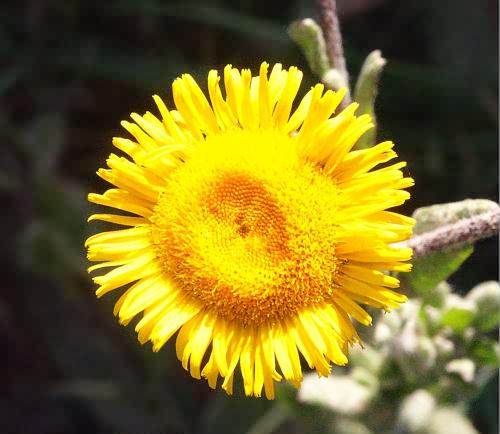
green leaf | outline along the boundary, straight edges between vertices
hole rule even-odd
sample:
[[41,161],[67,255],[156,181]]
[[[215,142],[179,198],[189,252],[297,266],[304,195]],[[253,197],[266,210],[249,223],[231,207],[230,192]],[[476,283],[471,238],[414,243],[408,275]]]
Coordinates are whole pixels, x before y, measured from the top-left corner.
[[495,311],[485,314],[479,313],[474,323],[475,326],[482,331],[490,331],[496,329],[500,321],[500,312]]
[[428,256],[415,259],[413,263],[413,269],[411,273],[401,276],[402,280],[414,290],[418,295],[426,295],[440,283],[445,280],[456,271],[462,264],[473,252],[473,245],[466,245],[436,252]]
[[446,299],[452,291],[452,289],[449,283],[445,281],[441,281],[437,286],[423,296],[423,304],[432,307],[440,309],[445,305]]
[[291,38],[302,50],[313,73],[321,78],[330,68],[329,61],[326,52],[326,45],[321,27],[312,19],[306,19],[293,22],[288,28],[288,33]]
[[374,106],[376,97],[378,92],[378,87],[380,75],[386,63],[386,59],[381,56],[380,50],[375,50],[368,55],[363,65],[356,83],[354,94],[354,100],[359,103],[359,113],[370,115],[375,126],[361,137],[356,144],[356,149],[365,149],[374,145],[376,140],[376,119]]
[[441,324],[444,326],[449,326],[457,332],[461,332],[471,324],[476,314],[477,309],[475,305],[469,301],[457,296],[453,297],[449,296],[449,304],[445,310],[441,319]]
[[26,269],[57,280],[61,285],[70,287],[71,276],[82,273],[86,264],[86,259],[82,253],[85,234],[88,229],[83,216],[88,214],[89,206],[85,200],[85,194],[78,185],[70,183],[63,179],[47,176],[44,178],[38,177],[34,186],[35,203],[37,211],[37,217],[24,228],[18,240],[17,252],[19,261]]
[[482,339],[474,341],[470,350],[470,355],[475,361],[479,366],[490,366],[494,368],[497,368],[499,364],[499,347],[498,343],[494,340],[489,338],[482,338]]
[[66,136],[66,127],[64,118],[59,113],[45,113],[38,116],[34,121],[31,130],[33,137],[32,141],[28,144],[33,166],[38,176],[45,176],[49,175],[58,162],[60,155],[62,151]]
[[157,17],[168,17],[183,20],[197,24],[209,25],[247,36],[253,40],[257,38],[272,41],[275,43],[286,43],[287,39],[282,27],[269,20],[263,20],[247,14],[214,5],[208,5],[200,3],[195,3],[183,2],[175,5],[160,1],[154,2],[139,2],[131,0],[112,3],[105,5],[106,9],[118,14],[145,14]]

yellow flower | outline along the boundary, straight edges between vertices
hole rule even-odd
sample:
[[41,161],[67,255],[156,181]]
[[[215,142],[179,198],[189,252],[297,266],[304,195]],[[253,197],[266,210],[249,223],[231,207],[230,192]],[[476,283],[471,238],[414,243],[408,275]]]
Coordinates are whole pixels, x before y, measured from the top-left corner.
[[246,395],[274,397],[274,382],[284,378],[299,387],[302,378],[301,357],[322,376],[330,375],[331,363],[346,365],[349,345],[360,341],[350,318],[368,326],[372,320],[360,303],[385,309],[395,308],[407,298],[391,289],[399,287],[399,281],[383,271],[410,271],[411,249],[390,246],[411,236],[413,219],[385,210],[400,205],[411,196],[403,189],[413,185],[413,180],[402,175],[403,162],[372,170],[397,156],[391,142],[383,142],[370,149],[351,151],[354,144],[372,125],[369,115],[355,116],[356,103],[333,115],[346,92],[325,91],[321,83],[311,88],[295,109],[293,105],[303,74],[294,66],[285,71],[278,63],[268,75],[268,63],[262,63],[258,77],[226,65],[223,76],[225,92],[221,92],[217,70],[208,73],[208,100],[189,74],[175,80],[172,87],[176,110],[169,110],[158,96],[153,96],[161,116],[131,114],[134,123],[121,122],[134,139],[114,138],[113,144],[131,159],[111,154],[107,162],[109,169],[100,169],[97,175],[115,186],[102,194],[89,194],[91,202],[124,211],[128,214],[93,214],[89,219],[115,223],[129,228],[96,234],[87,240],[88,260],[101,262],[88,271],[109,267],[111,271],[94,278],[98,297],[125,285],[132,284],[119,298],[114,311],[123,325],[142,313],[135,327],[141,344],[151,340],[156,352],[176,333],[176,353],[183,366],[194,378],[207,378],[209,386],[215,389],[219,375],[225,392],[232,393],[234,375],[239,364]]

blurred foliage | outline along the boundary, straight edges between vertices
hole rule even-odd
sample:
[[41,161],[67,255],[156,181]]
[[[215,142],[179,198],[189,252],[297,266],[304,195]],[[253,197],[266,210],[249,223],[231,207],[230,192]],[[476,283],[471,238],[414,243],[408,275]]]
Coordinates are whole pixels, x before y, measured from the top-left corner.
[[[451,433],[472,434],[478,432],[464,415],[464,404],[470,403],[498,369],[499,357],[499,344],[487,334],[498,327],[499,320],[500,288],[498,282],[492,281],[475,286],[464,298],[454,294],[450,285],[443,281],[426,293],[426,298],[412,297],[399,311],[380,316],[365,338],[365,349],[356,348],[352,351],[350,367],[338,369],[337,374],[322,380],[309,373],[298,393],[298,401],[312,405],[314,410],[324,413],[325,408],[329,410],[328,432],[334,434],[377,433],[384,432],[393,433],[444,434]],[[411,286],[406,288],[409,294],[417,290]],[[290,403],[297,406],[297,402],[293,398]],[[484,305],[491,305],[491,309],[484,309]]]
[[[209,69],[230,63],[254,68],[263,60],[299,66],[305,73],[304,90],[315,81],[299,50],[287,36],[287,24],[296,19],[316,16],[315,3],[307,0],[275,1],[247,0],[237,3],[226,0],[152,1],[30,0],[3,3],[0,18],[0,194],[3,202],[1,256],[7,269],[0,298],[0,319],[3,347],[3,392],[0,398],[0,433],[46,434],[99,433],[278,433],[325,432],[332,422],[332,411],[296,403],[294,391],[282,386],[277,403],[237,396],[230,398],[189,377],[178,364],[170,345],[158,354],[138,345],[132,327],[119,327],[112,316],[113,294],[98,303],[93,293],[94,287],[85,272],[84,239],[98,228],[84,223],[90,209],[84,194],[106,188],[93,174],[110,151],[110,137],[122,134],[118,123],[132,111],[143,112],[151,107],[151,93],[158,92],[171,102],[169,87],[174,76],[187,71],[202,80]],[[350,76],[355,78],[367,53],[380,48],[388,63],[382,75],[376,107],[380,138],[393,138],[417,183],[405,212],[424,205],[479,196],[497,201],[497,1],[369,0],[343,3],[342,27]],[[382,317],[369,333],[366,351],[354,356],[353,370],[332,381],[354,382],[364,405],[375,406],[381,418],[392,416],[396,427],[412,426],[405,410],[413,398],[427,408],[432,427],[450,419],[464,427],[463,410],[472,415],[476,429],[485,434],[498,432],[496,383],[490,382],[478,398],[479,383],[486,381],[499,358],[496,348],[498,318],[487,312],[484,296],[490,289],[466,291],[480,281],[498,280],[496,239],[478,243],[472,257],[449,279],[456,292],[450,295],[448,284],[430,285],[400,312]],[[400,320],[396,334],[425,332],[426,339],[418,342],[416,353],[395,352],[383,363],[367,355],[379,354],[390,344],[377,341],[380,325],[388,326]],[[367,433],[365,423],[344,413],[334,416],[336,432]],[[454,396],[470,397],[466,410],[455,408]],[[417,370],[406,372],[397,357],[409,357]],[[410,384],[397,381],[402,376],[415,376],[419,369],[427,370]],[[439,363],[429,364],[430,357],[441,358]],[[440,355],[450,349],[449,341],[457,352]],[[374,373],[383,370],[382,381]]]

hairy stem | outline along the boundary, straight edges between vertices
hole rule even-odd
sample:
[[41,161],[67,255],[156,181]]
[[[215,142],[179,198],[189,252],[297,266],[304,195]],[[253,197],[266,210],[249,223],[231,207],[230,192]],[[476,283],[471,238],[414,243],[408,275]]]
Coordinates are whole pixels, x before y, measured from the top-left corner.
[[350,104],[351,100],[350,91],[348,83],[349,78],[343,49],[342,38],[337,12],[336,0],[318,0],[320,8],[320,20],[325,39],[327,52],[330,62],[333,67],[343,78],[347,89],[347,93],[343,101],[344,106]]
[[414,258],[422,257],[444,248],[468,242],[472,242],[498,234],[500,223],[500,209],[496,209],[485,213],[468,218],[460,220],[458,222],[440,227],[432,231],[414,237],[405,244],[412,248]]

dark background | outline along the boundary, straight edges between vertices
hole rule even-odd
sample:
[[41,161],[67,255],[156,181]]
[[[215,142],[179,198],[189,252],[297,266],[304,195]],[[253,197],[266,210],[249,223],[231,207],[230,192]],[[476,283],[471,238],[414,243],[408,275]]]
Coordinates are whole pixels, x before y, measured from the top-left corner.
[[[33,0],[2,2],[0,16],[0,192],[2,211],[0,255],[5,272],[0,285],[0,364],[0,433],[32,434],[119,433],[243,433],[270,404],[264,400],[226,398],[222,392],[211,392],[204,382],[193,380],[180,367],[169,344],[158,355],[138,345],[132,327],[119,327],[112,315],[113,294],[98,302],[86,270],[83,240],[100,227],[84,223],[92,208],[85,201],[86,192],[106,189],[94,174],[111,151],[111,137],[124,134],[118,123],[133,111],[141,113],[154,109],[151,94],[158,93],[171,103],[170,84],[179,73],[190,72],[203,84],[209,68],[222,68],[226,63],[255,70],[262,60],[298,66],[305,72],[304,89],[315,82],[300,52],[287,36],[286,27],[294,19],[318,16],[313,0],[213,0],[155,1]],[[470,198],[487,198],[497,201],[498,53],[497,1],[455,0],[347,0],[339,2],[348,68],[354,80],[365,56],[373,49],[380,49],[389,62],[383,75],[377,105],[380,139],[393,138],[416,183],[407,213],[420,206]],[[495,239],[477,243],[476,252],[451,280],[462,294],[479,281],[497,279],[498,248]],[[469,406],[475,425],[485,434],[497,432],[497,379]],[[291,423],[283,432],[302,432]]]

